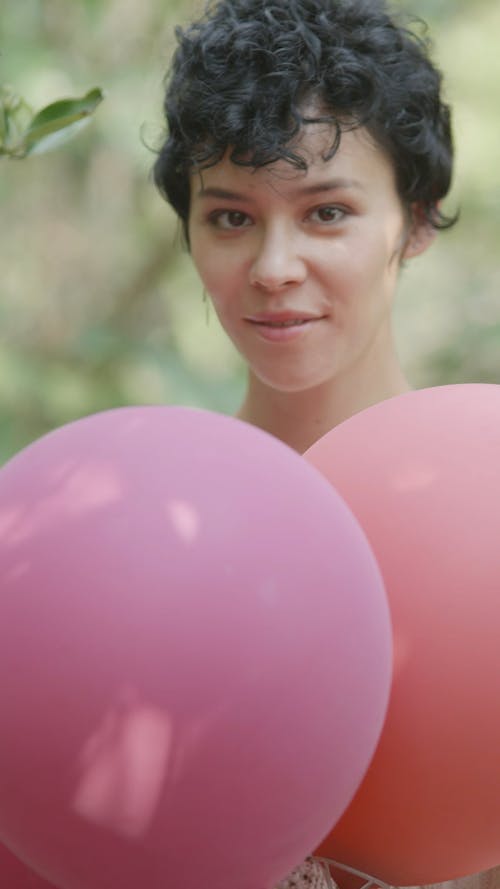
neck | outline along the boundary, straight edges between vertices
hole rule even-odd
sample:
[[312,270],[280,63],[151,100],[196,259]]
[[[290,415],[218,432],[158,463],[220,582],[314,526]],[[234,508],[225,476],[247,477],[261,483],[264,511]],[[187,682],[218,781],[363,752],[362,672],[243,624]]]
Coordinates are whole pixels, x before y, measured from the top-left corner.
[[314,388],[296,392],[288,392],[275,389],[265,383],[250,372],[246,397],[238,414],[239,418],[267,431],[300,453],[304,453],[310,446],[334,427],[359,412],[379,402],[403,393],[411,388],[400,366],[396,355],[393,350],[372,373],[361,367],[353,369]]

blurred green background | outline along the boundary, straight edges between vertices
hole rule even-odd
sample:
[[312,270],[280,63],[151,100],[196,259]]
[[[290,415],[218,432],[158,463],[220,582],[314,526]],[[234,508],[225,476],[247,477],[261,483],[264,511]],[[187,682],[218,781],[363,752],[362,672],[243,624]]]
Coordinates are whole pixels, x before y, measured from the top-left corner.
[[[0,83],[9,83],[37,109],[56,99],[102,86],[107,97],[85,131],[59,150],[17,161],[0,158],[0,462],[46,431],[88,413],[124,404],[171,403],[202,406],[229,413],[237,409],[244,385],[244,369],[211,312],[208,325],[201,287],[184,250],[174,215],[153,189],[150,170],[163,132],[161,110],[163,78],[174,43],[173,24],[187,22],[202,6],[187,0],[3,0],[0,12]],[[461,220],[453,231],[441,234],[428,254],[408,264],[402,276],[396,317],[400,355],[412,382],[417,387],[457,382],[500,382],[500,108],[499,0],[416,0],[399,4],[428,19],[434,36],[436,60],[446,75],[446,94],[454,107],[457,160],[455,179],[447,210],[461,209]]]

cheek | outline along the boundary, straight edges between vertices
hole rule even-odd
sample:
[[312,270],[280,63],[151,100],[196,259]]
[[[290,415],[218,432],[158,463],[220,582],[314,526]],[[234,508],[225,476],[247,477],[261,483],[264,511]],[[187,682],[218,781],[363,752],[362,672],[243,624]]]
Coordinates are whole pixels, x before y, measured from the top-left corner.
[[336,309],[334,315],[340,327],[352,327],[357,325],[360,329],[373,318],[385,313],[392,303],[393,294],[397,281],[398,264],[396,260],[392,261],[391,252],[384,238],[373,238],[358,242],[353,250],[346,251],[343,256],[337,254],[331,265],[328,282],[328,289],[333,298]]
[[216,252],[209,250],[197,252],[192,251],[192,260],[205,289],[210,296],[215,306],[228,304],[228,300],[234,302],[234,295],[240,293],[242,289],[242,272],[240,267],[227,255],[221,258]]
[[205,288],[211,295],[217,283],[217,264],[214,262],[209,250],[203,249],[202,245],[195,241],[191,246],[191,258],[197,272]]
[[232,276],[228,269],[222,269],[215,264],[205,264],[201,272],[198,270],[205,289],[210,297],[215,308],[218,309],[219,307],[223,310],[229,306],[234,300],[231,298],[237,289]]
[[365,245],[365,249],[360,251],[359,260],[353,272],[360,282],[365,282],[372,289],[385,288],[386,285],[391,285],[397,279],[398,265],[398,258],[396,238],[387,235],[373,239]]
[[358,240],[350,243],[346,241],[337,243],[330,248],[327,255],[321,256],[315,266],[322,280],[322,284],[334,301],[339,304],[349,305],[358,300],[360,292],[364,290],[369,279],[373,279],[372,259],[362,241]]

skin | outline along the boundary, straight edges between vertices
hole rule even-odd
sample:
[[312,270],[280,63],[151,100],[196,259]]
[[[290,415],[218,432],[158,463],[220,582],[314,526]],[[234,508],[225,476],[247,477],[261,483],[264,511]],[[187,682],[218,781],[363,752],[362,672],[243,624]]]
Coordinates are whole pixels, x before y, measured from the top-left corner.
[[[424,252],[435,235],[416,207],[405,210],[397,192],[393,168],[388,157],[363,128],[344,133],[334,158],[323,160],[334,138],[329,125],[306,125],[297,146],[309,163],[305,174],[284,161],[256,170],[234,164],[227,155],[216,165],[192,177],[189,234],[193,261],[224,329],[248,364],[248,387],[239,417],[268,431],[301,453],[336,424],[370,405],[410,389],[397,357],[392,328],[391,313],[402,261]],[[285,319],[294,321],[294,328],[276,328]]]

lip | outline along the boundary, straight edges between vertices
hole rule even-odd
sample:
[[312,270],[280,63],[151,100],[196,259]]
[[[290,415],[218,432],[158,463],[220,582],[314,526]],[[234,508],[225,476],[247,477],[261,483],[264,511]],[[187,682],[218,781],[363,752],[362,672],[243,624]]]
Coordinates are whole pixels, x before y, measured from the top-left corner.
[[296,311],[286,311],[282,312],[268,312],[245,316],[245,320],[257,324],[269,324],[290,321],[309,321],[320,320],[326,316],[306,312]]
[[[280,313],[261,313],[254,315],[245,317],[245,322],[252,325],[259,337],[269,342],[282,343],[293,341],[303,336],[318,322],[324,320],[326,316],[313,315],[309,313],[295,312],[282,312]],[[289,321],[301,322],[286,327],[272,326],[277,324]]]

